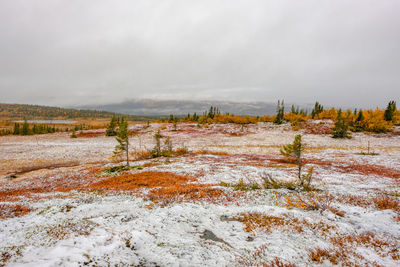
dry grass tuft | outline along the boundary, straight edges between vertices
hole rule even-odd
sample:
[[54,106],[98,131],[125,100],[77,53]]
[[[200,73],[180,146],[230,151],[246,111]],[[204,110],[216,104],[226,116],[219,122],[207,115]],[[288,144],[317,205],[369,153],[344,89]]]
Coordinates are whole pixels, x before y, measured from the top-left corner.
[[400,252],[397,241],[386,237],[378,237],[373,233],[367,232],[362,234],[354,235],[349,235],[342,237],[332,237],[331,242],[335,247],[337,252],[342,256],[342,261],[346,262],[345,256],[350,254],[356,257],[363,258],[362,255],[359,255],[356,250],[357,246],[360,247],[365,247],[373,249],[376,253],[382,257],[390,257],[395,260],[400,260]]
[[263,263],[262,266],[265,267],[295,267],[295,264],[290,263],[286,263],[277,257],[275,257],[274,260],[270,261],[271,262]]
[[372,199],[376,207],[381,210],[390,209],[395,210],[395,211],[399,209],[399,204],[400,202],[387,196],[384,196],[380,197],[376,197]]
[[360,247],[368,248],[374,250],[380,257],[390,257],[394,260],[400,260],[400,254],[397,241],[384,237],[379,238],[373,233],[366,232],[358,235],[348,235],[340,237],[331,237],[330,240],[333,246],[332,248],[328,249],[315,248],[309,252],[309,258],[314,262],[321,264],[327,259],[331,264],[345,266],[356,266],[355,262],[348,260],[351,258],[361,260],[368,266],[371,264],[377,266],[376,262],[371,262],[358,252],[357,248]]
[[364,196],[344,195],[339,197],[338,196],[337,200],[343,203],[344,203],[355,206],[359,206],[364,208],[375,207],[380,210],[391,209],[395,211],[398,211],[400,207],[400,202],[394,198],[387,196],[370,197]]
[[97,225],[94,223],[87,220],[85,220],[78,222],[66,221],[60,224],[53,226],[47,228],[46,231],[47,235],[53,239],[57,240],[61,240],[69,238],[72,234],[74,234],[88,236],[91,232]]
[[295,265],[296,264],[289,263],[277,257],[270,261],[268,261],[264,260],[269,256],[268,250],[267,252],[268,247],[267,245],[263,245],[253,250],[247,250],[247,253],[248,252],[246,256],[240,256],[237,258],[237,262],[239,266],[252,266],[273,267],[294,267]]
[[219,198],[223,196],[227,196],[223,190],[210,187],[213,185],[201,184],[178,184],[173,186],[164,187],[152,190],[148,195],[149,199],[155,202],[160,202],[167,203],[173,201],[191,201],[205,199],[214,199]]
[[304,192],[301,194],[297,193],[289,193],[285,194],[277,192],[273,192],[273,198],[276,205],[282,206],[290,209],[293,208],[298,208],[304,210],[318,210],[322,212],[331,208],[331,204],[333,200],[333,196],[326,194],[320,194],[314,191],[310,192]]
[[32,211],[33,209],[27,206],[18,204],[0,204],[0,219],[4,219],[9,218],[22,216]]
[[274,230],[289,231],[294,231],[300,233],[304,231],[303,227],[310,228],[308,229],[318,230],[320,234],[325,235],[331,230],[334,226],[329,225],[321,221],[317,223],[309,222],[304,219],[272,216],[269,216],[256,212],[250,213],[242,213],[234,217],[234,219],[244,224],[244,230],[253,234],[257,231],[266,232],[270,233]]
[[343,217],[345,216],[345,212],[333,207],[329,207],[329,209],[330,211],[338,216]]
[[226,156],[230,155],[230,154],[226,152],[216,151],[203,150],[199,150],[194,152],[195,154],[204,155],[213,155],[222,156]]
[[309,255],[309,256],[312,261],[321,264],[326,260],[329,260],[332,264],[337,265],[339,261],[340,255],[337,251],[330,250],[318,248],[317,248],[309,252],[311,253]]

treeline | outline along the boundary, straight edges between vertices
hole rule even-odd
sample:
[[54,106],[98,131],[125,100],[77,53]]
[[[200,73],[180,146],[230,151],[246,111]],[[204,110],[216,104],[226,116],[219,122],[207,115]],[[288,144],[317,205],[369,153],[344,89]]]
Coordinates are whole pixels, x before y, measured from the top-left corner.
[[14,123],[13,130],[5,129],[0,130],[0,135],[25,135],[46,134],[50,133],[63,132],[76,131],[90,129],[91,127],[83,124],[79,125],[76,125],[72,127],[64,127],[66,126],[59,127],[55,126],[57,125],[43,124],[33,124],[29,123],[26,121],[22,122],[24,123]]
[[384,133],[390,131],[394,125],[400,125],[400,113],[396,106],[396,101],[390,101],[385,109],[378,109],[380,108],[366,110],[358,109],[342,111],[344,110],[334,108],[326,109],[318,102],[315,103],[314,107],[310,113],[306,110],[298,108],[293,105],[289,112],[285,112],[284,101],[278,101],[276,115],[252,116],[243,116],[226,113],[222,114],[218,108],[211,106],[209,110],[204,112],[199,116],[197,113],[189,114],[185,117],[181,117],[170,115],[168,122],[195,122],[203,124],[206,123],[210,124],[215,123],[225,123],[248,124],[260,122],[273,122],[274,124],[291,123],[292,126],[301,128],[303,123],[310,120],[332,120],[335,124],[339,119],[350,131],[357,132],[365,131],[367,132]]
[[308,120],[331,120],[336,123],[339,121],[352,132],[366,132],[385,133],[391,130],[394,125],[400,125],[400,113],[396,106],[396,101],[390,101],[385,109],[378,109],[380,108],[366,110],[358,109],[344,111],[340,109],[330,108],[332,109],[324,109],[322,105],[316,102],[311,114],[307,115],[306,113],[285,113],[283,117],[284,121],[290,122],[293,126],[297,126]]
[[[88,119],[86,118],[94,119],[107,118],[111,118],[115,113],[104,111],[91,110],[69,109],[57,107],[52,107],[36,105],[14,104],[0,104],[0,117],[7,118],[16,118],[20,119],[24,118],[29,119],[53,119],[57,118],[70,119],[81,118]],[[144,118],[134,116],[130,115],[124,115],[126,119],[133,120],[144,120]]]

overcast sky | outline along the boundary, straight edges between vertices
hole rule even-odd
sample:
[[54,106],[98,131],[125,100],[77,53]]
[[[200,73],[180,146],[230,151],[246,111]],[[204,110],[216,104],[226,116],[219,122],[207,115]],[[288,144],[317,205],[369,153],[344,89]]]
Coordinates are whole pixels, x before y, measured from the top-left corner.
[[192,99],[247,101],[275,101],[279,98],[288,102],[307,103],[317,100],[327,105],[337,105],[370,107],[383,106],[391,99],[400,101],[400,0],[305,0],[277,1],[259,0],[196,0],[155,1],[113,0],[0,0],[0,102],[63,105],[106,103],[141,98],[170,99]]

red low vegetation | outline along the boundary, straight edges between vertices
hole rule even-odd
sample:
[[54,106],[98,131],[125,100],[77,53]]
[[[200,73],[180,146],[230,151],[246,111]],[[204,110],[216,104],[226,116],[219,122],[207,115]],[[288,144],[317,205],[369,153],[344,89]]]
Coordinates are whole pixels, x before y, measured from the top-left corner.
[[91,168],[93,169],[81,170],[72,174],[68,172],[60,173],[58,172],[39,177],[32,177],[29,179],[16,180],[9,183],[0,188],[0,201],[16,201],[23,197],[32,198],[33,194],[53,192],[67,192],[75,189],[79,189],[83,184],[87,184],[98,178],[95,175],[99,172],[100,168]]
[[116,177],[111,177],[95,182],[99,179],[96,175],[101,169],[98,168],[79,172],[79,174],[69,174],[65,173],[22,181],[16,181],[11,184],[12,188],[2,188],[0,192],[0,201],[17,201],[23,198],[42,198],[37,193],[62,192],[68,192],[72,190],[96,190],[104,193],[127,192],[140,193],[137,189],[151,189],[146,197],[155,202],[161,202],[166,203],[172,201],[183,201],[204,200],[215,201],[221,197],[227,201],[234,200],[235,197],[240,195],[240,193],[228,194],[223,190],[215,188],[210,184],[194,184],[196,178],[188,176],[179,175],[168,172],[162,172],[150,171],[132,174],[126,173]]
[[138,173],[133,174],[129,173],[121,175],[122,176],[112,177],[90,185],[86,188],[98,189],[117,190],[132,190],[142,188],[147,188],[166,187],[176,185],[181,185],[196,180],[193,177],[183,176],[168,172],[163,172],[148,171],[144,172]]
[[106,135],[104,131],[88,131],[86,132],[81,132],[77,134],[77,137],[92,138]]
[[104,190],[125,191],[129,191],[144,188],[152,188],[147,197],[154,202],[161,202],[165,203],[173,201],[190,201],[204,199],[213,199],[228,195],[222,190],[214,188],[209,184],[197,184],[189,183],[197,180],[194,177],[178,175],[170,172],[164,172],[149,171],[133,174],[125,174],[117,177],[113,177],[90,185],[86,188]]
[[[400,178],[400,171],[398,170],[378,165],[362,164],[351,162],[353,163],[348,163],[336,161],[323,160],[314,158],[310,158],[308,159],[304,159],[303,162],[305,164],[313,164],[331,168],[335,168],[340,170],[346,173],[357,173],[367,175],[375,175],[387,177],[396,179]],[[267,160],[278,163],[295,164],[297,161],[283,158],[277,158],[271,157]]]

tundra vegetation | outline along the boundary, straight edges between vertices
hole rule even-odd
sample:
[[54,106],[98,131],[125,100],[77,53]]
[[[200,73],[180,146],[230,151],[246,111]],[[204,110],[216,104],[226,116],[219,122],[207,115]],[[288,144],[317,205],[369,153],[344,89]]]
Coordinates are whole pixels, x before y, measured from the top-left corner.
[[179,116],[173,115],[161,120],[134,121],[116,114],[110,114],[97,126],[69,125],[69,132],[33,136],[33,124],[26,122],[18,125],[10,124],[18,133],[0,138],[0,265],[18,266],[28,263],[33,266],[49,265],[138,266],[200,265],[211,266],[324,266],[328,265],[351,266],[398,266],[400,261],[400,194],[398,190],[400,175],[400,136],[397,131],[400,117],[394,101],[389,102],[385,110],[354,110],[326,109],[317,101],[311,112],[296,106],[286,107],[283,100],[278,102],[276,115],[270,116],[242,116],[225,113],[215,106],[203,112]]

